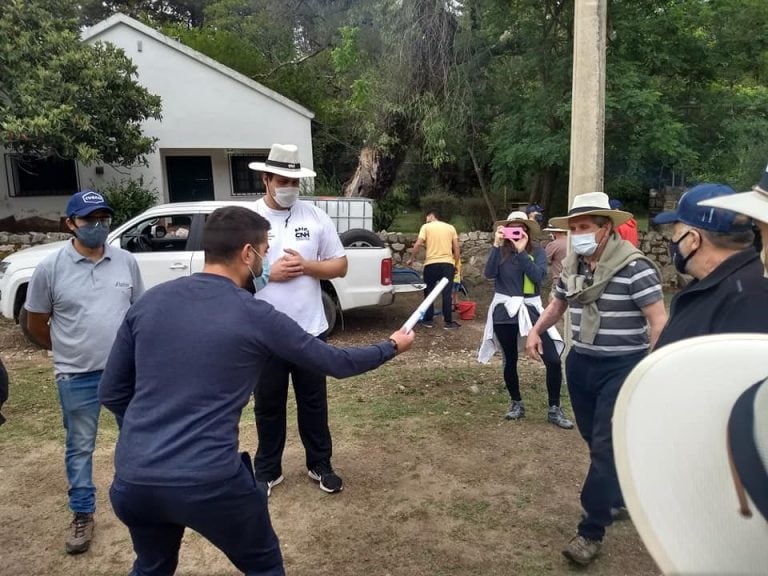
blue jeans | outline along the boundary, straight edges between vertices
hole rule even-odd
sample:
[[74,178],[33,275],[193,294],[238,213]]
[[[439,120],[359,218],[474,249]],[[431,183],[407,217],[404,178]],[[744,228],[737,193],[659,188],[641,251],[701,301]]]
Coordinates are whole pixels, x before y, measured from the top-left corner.
[[612,438],[612,417],[616,400],[625,379],[638,362],[645,357],[645,353],[622,356],[591,356],[571,350],[566,360],[566,372],[572,407],[578,428],[590,451],[590,467],[581,492],[581,502],[585,515],[578,527],[578,534],[592,540],[602,540],[607,526],[611,524],[610,508],[620,504],[622,499],[615,466]]
[[250,458],[244,453],[238,473],[232,478],[208,484],[192,486],[168,486],[138,485],[125,482],[115,476],[110,491],[110,498],[115,514],[129,529],[136,557],[130,576],[164,576],[174,574],[178,563],[180,545],[186,528],[192,528],[220,549],[239,570],[249,576],[284,576],[283,562],[278,539],[272,527],[268,511],[265,487],[255,482],[250,466]]
[[98,386],[102,375],[102,371],[80,374],[59,374],[56,379],[66,435],[66,444],[65,463],[68,485],[69,506],[73,512],[90,513],[95,512],[95,488],[92,477],[92,458],[95,447],[100,409],[98,397]]

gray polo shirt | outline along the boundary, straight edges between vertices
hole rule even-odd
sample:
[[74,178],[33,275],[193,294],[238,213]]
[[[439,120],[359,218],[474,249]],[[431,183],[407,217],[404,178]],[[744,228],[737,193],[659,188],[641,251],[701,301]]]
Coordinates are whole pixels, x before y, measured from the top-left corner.
[[144,287],[138,266],[133,256],[127,251],[107,245],[102,259],[95,263],[77,252],[71,240],[60,250],[44,259],[36,268],[28,286],[25,307],[29,312],[49,314],[55,374],[78,374],[103,370],[119,327],[129,306],[143,294]]

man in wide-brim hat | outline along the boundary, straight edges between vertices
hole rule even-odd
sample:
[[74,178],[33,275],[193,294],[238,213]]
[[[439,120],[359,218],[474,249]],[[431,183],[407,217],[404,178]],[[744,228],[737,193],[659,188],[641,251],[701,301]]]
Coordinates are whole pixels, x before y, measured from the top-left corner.
[[590,467],[581,491],[581,503],[585,512],[576,533],[562,553],[576,564],[587,565],[598,555],[606,528],[623,507],[612,447],[611,418],[616,398],[626,376],[653,346],[666,321],[660,275],[654,263],[636,248],[617,234],[616,228],[631,218],[631,213],[610,208],[608,196],[600,191],[577,195],[567,216],[552,218],[549,226],[570,230],[572,251],[563,262],[563,270],[555,286],[553,298],[529,334],[526,349],[531,357],[539,360],[542,348],[540,335],[557,322],[570,307],[572,332],[572,347],[566,360],[566,375],[573,408],[579,430],[590,449]]
[[[266,195],[255,203],[255,210],[270,222],[267,273],[254,278],[257,299],[265,300],[297,322],[306,332],[323,339],[328,326],[322,301],[321,281],[346,276],[348,264],[345,251],[334,224],[328,215],[313,204],[299,199],[300,178],[315,177],[315,172],[301,165],[298,147],[290,144],[273,144],[266,162],[251,162],[248,168],[261,171]],[[263,370],[254,392],[254,411],[259,442],[254,461],[255,477],[266,484],[268,494],[283,481],[282,457],[286,439],[287,416],[286,411],[289,377],[295,392],[299,432],[305,449],[308,474],[326,494],[342,491],[343,483],[332,467],[332,440],[328,422],[326,377],[301,364],[276,359]]]

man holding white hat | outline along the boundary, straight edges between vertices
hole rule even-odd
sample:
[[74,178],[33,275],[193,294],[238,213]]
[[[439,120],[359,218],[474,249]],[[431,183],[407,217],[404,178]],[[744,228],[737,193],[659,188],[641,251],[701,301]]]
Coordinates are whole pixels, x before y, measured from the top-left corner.
[[[266,162],[249,163],[249,168],[261,171],[266,193],[255,205],[256,211],[270,221],[268,264],[259,281],[265,285],[255,293],[255,298],[265,300],[297,322],[304,330],[321,339],[328,328],[322,302],[321,281],[345,276],[347,272],[347,258],[334,224],[326,213],[312,204],[298,199],[300,178],[315,177],[315,172],[301,166],[298,148],[294,145],[273,144]],[[334,471],[331,464],[332,442],[328,421],[326,377],[301,365],[274,358],[263,370],[254,393],[254,409],[259,442],[254,461],[256,479],[266,483],[268,492],[283,480],[281,461],[286,439],[286,411],[289,375],[293,384],[296,400],[299,433],[305,448],[308,474],[327,494],[342,491],[342,480]]]
[[733,195],[704,200],[699,205],[704,206],[722,208],[743,214],[754,219],[760,228],[762,243],[762,251],[761,258],[765,267],[766,275],[768,275],[768,166],[761,179],[757,185],[750,191]]
[[683,194],[675,211],[663,212],[654,219],[655,224],[674,224],[669,250],[672,262],[679,273],[692,275],[694,280],[674,296],[670,308],[670,317],[658,340],[657,348],[685,338],[717,333],[768,332],[768,306],[759,304],[768,303],[768,279],[763,277],[763,268],[753,247],[754,239],[751,220],[748,216],[720,208],[703,206],[702,202],[711,199],[723,199],[733,197],[736,192],[728,186],[721,184],[703,183],[690,189]]
[[592,562],[599,552],[606,527],[611,524],[613,514],[623,506],[613,455],[611,419],[616,399],[625,377],[653,346],[666,321],[660,275],[654,263],[616,233],[616,228],[632,217],[630,213],[610,208],[608,196],[600,191],[576,196],[567,216],[549,220],[551,226],[570,230],[572,253],[563,261],[563,271],[555,287],[553,298],[529,334],[526,348],[530,356],[538,360],[543,350],[540,335],[557,322],[570,307],[573,345],[566,360],[566,373],[571,400],[578,427],[590,450],[590,468],[581,491],[581,501],[584,513],[576,534],[562,553],[576,564],[586,565]]

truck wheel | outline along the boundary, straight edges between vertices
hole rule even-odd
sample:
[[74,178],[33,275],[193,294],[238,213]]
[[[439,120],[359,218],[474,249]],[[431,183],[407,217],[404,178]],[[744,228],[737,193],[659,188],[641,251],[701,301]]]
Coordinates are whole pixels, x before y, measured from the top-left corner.
[[337,319],[337,304],[333,297],[327,291],[322,291],[322,302],[324,311],[328,325],[328,328],[324,334],[324,336],[329,336],[333,331],[335,327]]
[[19,318],[18,316],[19,325],[24,335],[28,341],[33,345],[40,348],[46,348],[34,335],[30,333],[27,327],[27,312],[23,305],[19,312]]
[[351,229],[340,234],[341,241],[344,247],[370,247],[381,248],[385,247],[385,244],[377,234],[371,231],[364,229]]

